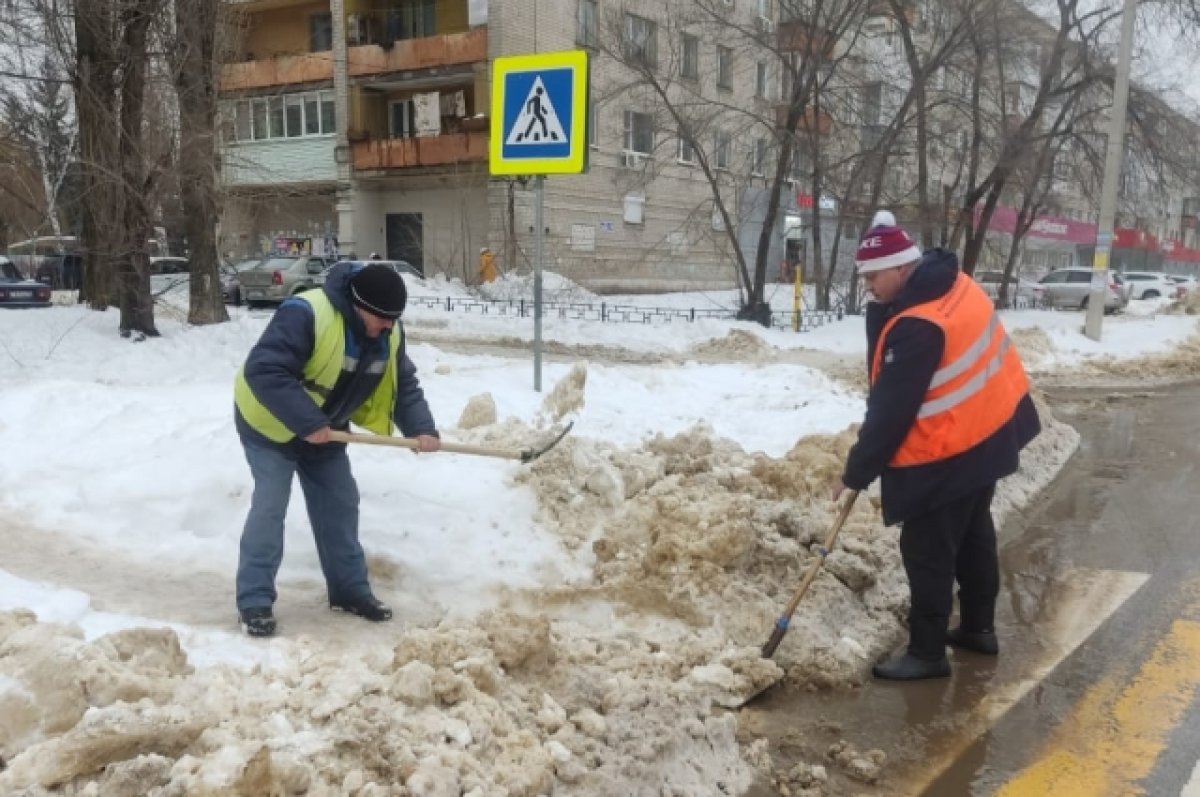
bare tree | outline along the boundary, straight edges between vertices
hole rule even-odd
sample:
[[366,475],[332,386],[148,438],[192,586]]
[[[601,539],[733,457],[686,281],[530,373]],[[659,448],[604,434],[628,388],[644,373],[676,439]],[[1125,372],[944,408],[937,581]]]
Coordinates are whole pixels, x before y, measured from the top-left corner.
[[[965,236],[962,266],[967,274],[973,273],[984,245],[988,226],[1008,182],[1022,161],[1044,135],[1044,118],[1050,108],[1078,92],[1087,90],[1095,80],[1094,72],[1087,68],[1087,43],[1093,43],[1117,15],[1109,9],[1083,10],[1079,0],[1057,0],[1058,24],[1051,38],[1039,47],[1040,65],[1038,83],[1028,107],[1009,108],[1011,98],[1006,95],[1006,70],[1015,66],[1010,58],[994,59],[1000,111],[1000,140],[996,157],[990,169],[977,184],[968,186],[952,239],[955,245]],[[986,18],[976,20],[990,35],[995,52],[1003,52],[1002,39],[1013,39],[1012,30],[1022,31],[1019,41],[1037,43],[1033,37],[1045,25],[1019,7],[1007,3],[996,5]],[[977,118],[974,126],[978,134],[972,147],[982,146],[983,127]],[[985,111],[981,103],[976,110],[982,115]],[[981,205],[976,219],[976,205]]]
[[219,0],[175,0],[175,36],[173,42],[173,77],[178,99],[180,137],[178,165],[179,184],[189,250],[190,292],[189,323],[203,324],[227,321],[228,317],[222,299],[218,269],[219,263],[216,241],[216,228],[219,210],[216,167],[217,87],[219,75],[219,32],[223,29],[221,17],[224,4]]

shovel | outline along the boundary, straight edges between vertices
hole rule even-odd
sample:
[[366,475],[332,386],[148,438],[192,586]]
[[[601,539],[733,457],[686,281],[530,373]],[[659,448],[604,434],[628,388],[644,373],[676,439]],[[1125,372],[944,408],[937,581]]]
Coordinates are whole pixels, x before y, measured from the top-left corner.
[[[567,434],[573,426],[573,420],[560,432],[542,446],[520,449],[509,449],[480,446],[442,441],[439,451],[449,453],[455,453],[515,460],[525,463],[532,462],[556,446]],[[418,440],[411,438],[386,436],[335,431],[330,432],[330,441],[405,448],[418,451],[420,444]]]
[[784,611],[776,621],[772,634],[762,649],[762,657],[767,658],[772,657],[788,630],[792,616],[824,563],[860,492],[854,489],[849,494],[837,517],[823,546],[818,548],[818,556],[812,563]]

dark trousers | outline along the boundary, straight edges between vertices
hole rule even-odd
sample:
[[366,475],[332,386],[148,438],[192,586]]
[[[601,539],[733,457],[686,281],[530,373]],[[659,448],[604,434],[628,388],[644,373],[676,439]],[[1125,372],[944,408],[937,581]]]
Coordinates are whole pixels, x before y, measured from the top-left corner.
[[371,595],[364,552],[358,538],[359,495],[344,445],[327,445],[316,447],[298,459],[279,448],[244,443],[243,447],[254,481],[254,489],[240,544],[240,554],[236,580],[238,609],[272,607],[276,598],[275,579],[283,558],[284,524],[294,476],[298,474],[330,600],[347,600]]
[[922,515],[904,521],[900,538],[900,549],[910,588],[911,604],[909,618],[910,631],[909,654],[924,659],[938,659],[945,655],[945,637],[952,608],[954,582],[958,581],[961,624],[965,630],[980,631],[993,629],[995,604],[999,589],[999,574],[996,536],[990,508],[996,486],[992,484]]

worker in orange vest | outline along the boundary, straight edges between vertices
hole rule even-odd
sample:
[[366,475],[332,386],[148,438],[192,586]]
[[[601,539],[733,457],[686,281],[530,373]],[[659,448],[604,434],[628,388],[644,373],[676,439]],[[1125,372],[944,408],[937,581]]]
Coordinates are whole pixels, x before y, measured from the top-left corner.
[[496,280],[497,276],[497,272],[494,259],[494,255],[489,248],[485,246],[480,249],[478,274],[481,283],[485,284]]
[[[874,666],[873,675],[886,680],[913,680],[949,676],[945,645],[989,655],[999,653],[993,615],[999,588],[998,554],[991,509],[996,482],[1019,469],[1019,453],[1041,430],[1024,367],[990,300],[974,280],[960,272],[955,254],[938,248],[923,255],[889,211],[878,212],[855,254],[858,271],[873,299],[866,311],[870,387],[865,418],[841,476],[832,487],[835,500],[847,488],[863,490],[880,477],[884,523],[901,523],[900,548],[910,590],[909,641],[906,652]],[[955,581],[959,587],[959,625],[949,630]]]

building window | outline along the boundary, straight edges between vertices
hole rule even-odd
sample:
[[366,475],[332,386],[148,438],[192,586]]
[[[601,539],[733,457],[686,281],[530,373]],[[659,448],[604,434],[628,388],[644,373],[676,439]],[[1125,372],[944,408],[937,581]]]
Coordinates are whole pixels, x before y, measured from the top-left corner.
[[332,13],[318,13],[309,16],[309,52],[323,52],[332,50],[333,36]]
[[682,41],[681,78],[698,79],[699,75],[699,40],[697,36],[683,33]]
[[733,52],[731,48],[717,46],[717,87],[723,89],[732,89],[732,70]]
[[587,138],[589,146],[593,148],[598,148],[598,129],[599,125],[598,106],[597,102],[593,99],[589,99],[588,116],[588,128]]
[[751,172],[753,176],[762,176],[765,172],[768,148],[768,140],[764,137],[758,137],[755,141],[755,145],[753,155],[753,160]]
[[270,130],[269,137],[274,138],[285,138],[284,97],[273,97],[268,100]]
[[286,137],[293,138],[304,136],[304,104],[302,96],[290,96],[285,99],[285,111]]
[[873,127],[880,125],[882,105],[882,96],[883,86],[880,82],[867,83],[863,88],[862,118],[864,126]]
[[630,111],[625,111],[624,118],[624,130],[623,149],[628,152],[634,152],[649,155],[654,151],[654,133],[653,118],[652,114]]
[[768,96],[768,63],[761,61],[756,63],[755,94],[755,98],[766,99]]
[[579,0],[577,15],[577,44],[588,47],[595,47],[598,41],[597,32],[597,0]]
[[414,102],[410,99],[393,101],[389,103],[389,134],[391,138],[407,138],[416,136],[416,115]]
[[717,169],[728,169],[730,164],[731,138],[730,133],[723,131],[717,131],[715,135],[714,148],[714,164]]
[[277,97],[237,101],[222,105],[222,117],[234,120],[227,139],[232,142],[260,141],[270,139],[328,136],[336,133],[334,96],[332,91],[293,94]]
[[657,65],[657,25],[653,21],[631,14],[626,14],[624,18],[624,55],[630,65],[640,66],[649,69],[654,69]]
[[679,132],[677,158],[680,163],[691,164],[695,164],[695,147],[692,141],[687,137],[683,131]]

